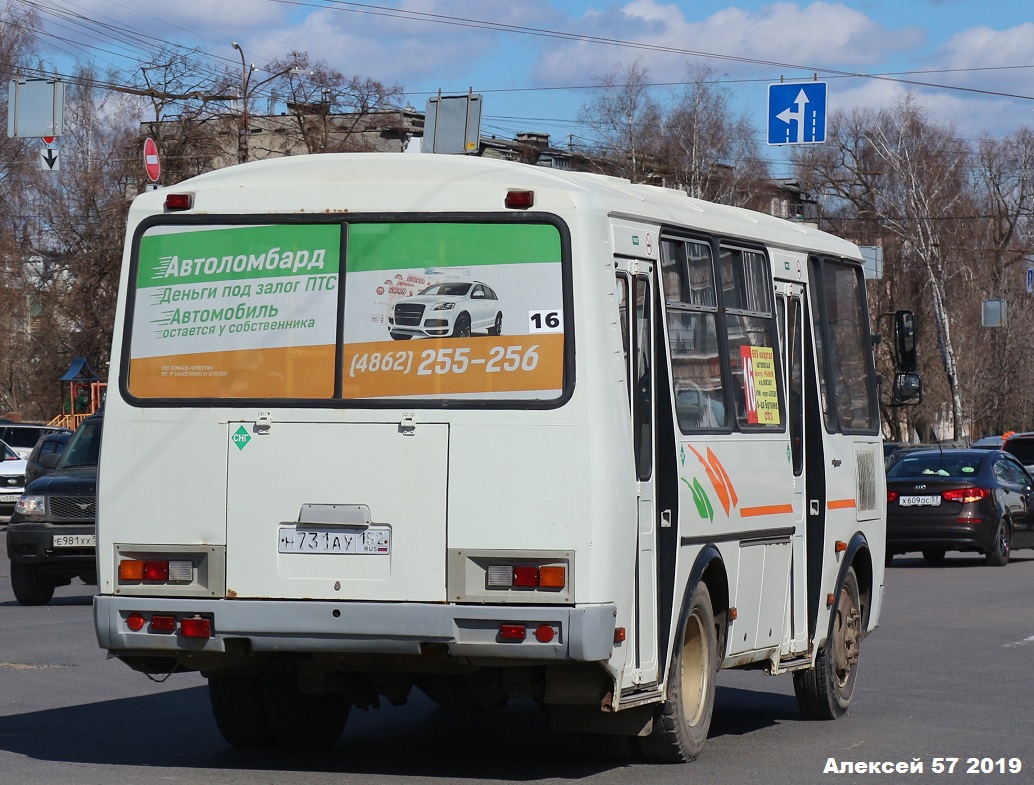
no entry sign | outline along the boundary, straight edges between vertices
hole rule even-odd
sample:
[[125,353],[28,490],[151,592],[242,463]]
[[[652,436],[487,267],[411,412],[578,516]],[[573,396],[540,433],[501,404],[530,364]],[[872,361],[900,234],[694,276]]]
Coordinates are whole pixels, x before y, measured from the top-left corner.
[[147,175],[152,182],[157,182],[161,169],[157,146],[153,139],[149,137],[144,141],[144,156],[145,168]]

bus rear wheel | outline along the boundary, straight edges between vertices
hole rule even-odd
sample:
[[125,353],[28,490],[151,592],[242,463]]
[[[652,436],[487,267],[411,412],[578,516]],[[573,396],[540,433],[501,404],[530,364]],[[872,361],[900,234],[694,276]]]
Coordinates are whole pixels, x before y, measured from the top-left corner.
[[695,588],[685,619],[681,647],[674,655],[669,672],[668,698],[656,711],[651,735],[637,739],[643,757],[652,762],[679,763],[692,761],[700,754],[707,737],[713,711],[718,662],[716,629],[708,587],[702,581]]
[[332,748],[338,740],[345,726],[351,707],[343,698],[333,693],[311,694],[300,691],[297,674],[292,670],[285,672],[271,672],[263,674],[262,693],[267,722],[278,745],[285,748],[300,750],[324,750]]
[[217,726],[225,741],[235,748],[254,749],[273,747],[275,740],[264,712],[260,676],[256,674],[222,673],[216,672],[208,675],[209,696]]
[[815,665],[812,669],[794,672],[794,686],[799,708],[805,718],[817,720],[833,720],[845,714],[849,706],[856,682],[860,643],[862,638],[860,592],[856,574],[853,567],[848,569],[834,612],[835,616],[831,634],[822,650],[818,653]]

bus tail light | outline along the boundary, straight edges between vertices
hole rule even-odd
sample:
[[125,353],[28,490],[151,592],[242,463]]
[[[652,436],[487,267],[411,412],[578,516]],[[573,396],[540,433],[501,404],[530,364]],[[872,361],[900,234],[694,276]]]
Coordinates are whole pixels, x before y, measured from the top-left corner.
[[198,616],[182,619],[180,623],[181,631],[185,637],[194,638],[212,638],[211,623],[209,619]]
[[138,583],[142,582],[161,583],[180,583],[192,581],[194,576],[193,561],[181,559],[150,559],[146,560],[138,559],[124,559],[119,562],[118,575],[120,583]]
[[537,587],[540,581],[539,568],[532,566],[515,566],[512,570],[512,577],[513,575],[512,585],[518,587]]
[[504,203],[507,208],[516,209],[528,209],[534,206],[534,191],[524,190],[511,190],[507,192]]
[[186,193],[173,193],[167,195],[165,201],[165,209],[169,211],[177,211],[188,210],[192,208],[192,194]]
[[486,571],[486,582],[488,587],[497,588],[565,589],[566,585],[566,567],[555,565],[538,566],[534,565],[490,565]]
[[543,588],[563,588],[566,584],[566,569],[562,566],[544,566],[539,569],[540,580],[539,585]]
[[499,639],[511,641],[522,641],[526,639],[527,627],[523,624],[505,623],[500,625],[499,632]]
[[127,615],[125,622],[128,629],[132,632],[140,632],[146,629],[147,633],[169,634],[178,631],[185,637],[190,638],[208,639],[212,637],[212,619],[196,615],[181,618],[174,614],[165,613],[153,614],[148,618],[144,613],[135,611]]
[[143,566],[143,574],[144,580],[151,581],[167,581],[169,576],[169,565],[168,561],[155,561],[144,561]]
[[176,620],[175,616],[167,615],[156,615],[152,616],[150,623],[151,630],[155,632],[174,632],[176,628]]

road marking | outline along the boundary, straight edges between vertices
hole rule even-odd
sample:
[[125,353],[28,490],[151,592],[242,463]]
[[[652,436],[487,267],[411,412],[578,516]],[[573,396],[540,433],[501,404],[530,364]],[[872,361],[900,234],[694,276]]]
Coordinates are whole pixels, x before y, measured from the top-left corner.
[[67,665],[34,664],[26,663],[14,663],[0,662],[0,668],[15,669],[44,669],[57,668],[72,667]]
[[1005,647],[1016,647],[1021,646],[1027,644],[1034,643],[1034,636],[1031,636],[1022,640],[1002,645]]

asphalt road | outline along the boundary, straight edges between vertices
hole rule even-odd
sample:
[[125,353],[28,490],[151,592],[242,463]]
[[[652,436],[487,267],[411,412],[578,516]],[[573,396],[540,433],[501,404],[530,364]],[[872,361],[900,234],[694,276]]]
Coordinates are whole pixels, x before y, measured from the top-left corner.
[[[175,674],[162,683],[153,681],[106,657],[96,645],[91,614],[92,588],[79,583],[59,589],[49,607],[21,608],[12,597],[7,558],[0,558],[0,785],[52,785],[184,783],[310,785],[317,783],[377,783],[568,782],[646,785],[698,782],[719,785],[852,782],[1034,782],[1032,663],[1034,659],[1034,551],[1019,551],[1006,569],[986,567],[981,557],[950,555],[942,567],[927,567],[917,555],[898,558],[888,572],[885,610],[880,628],[863,643],[858,687],[848,716],[828,724],[801,720],[789,677],[737,672],[721,673],[711,734],[701,758],[683,767],[642,764],[626,740],[604,737],[551,736],[537,707],[519,702],[500,710],[445,713],[416,693],[405,707],[353,713],[341,741],[332,753],[238,752],[223,744],[211,717],[204,680],[195,674]],[[924,773],[824,774],[830,762],[923,763]],[[934,757],[959,758],[953,773],[933,773]],[[1009,773],[1010,758],[1022,761],[1021,773]]]

